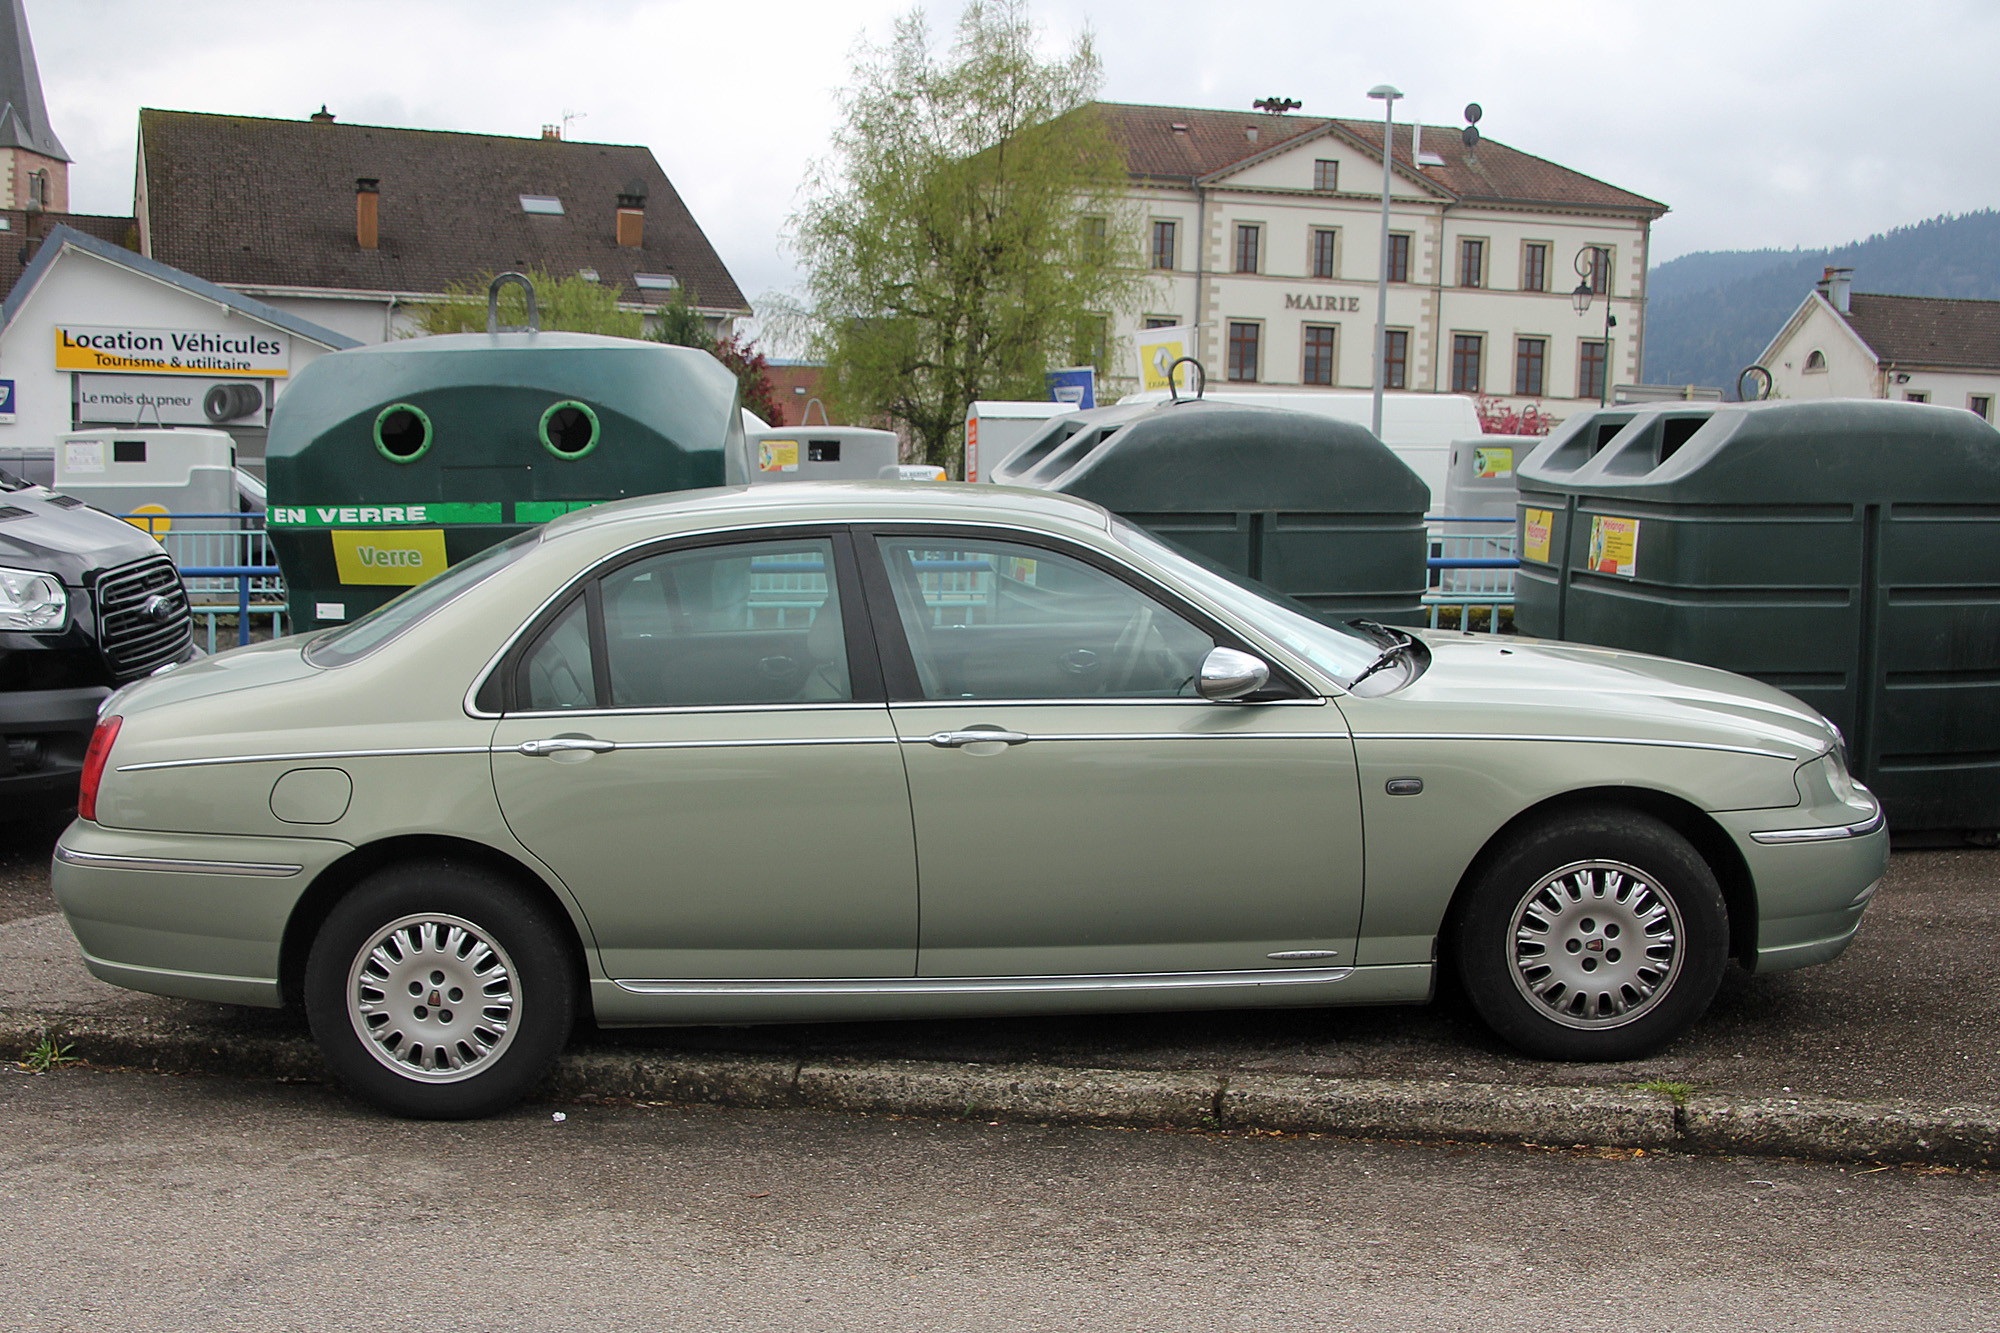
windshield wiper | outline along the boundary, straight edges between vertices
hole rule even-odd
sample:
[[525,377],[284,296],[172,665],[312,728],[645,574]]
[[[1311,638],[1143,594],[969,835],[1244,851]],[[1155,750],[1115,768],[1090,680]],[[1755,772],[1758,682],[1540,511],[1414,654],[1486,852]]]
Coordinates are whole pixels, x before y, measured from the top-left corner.
[[1417,641],[1414,636],[1394,627],[1363,619],[1354,619],[1347,623],[1387,642],[1386,646],[1374,661],[1351,680],[1348,687],[1350,691],[1362,681],[1397,662],[1411,659]]

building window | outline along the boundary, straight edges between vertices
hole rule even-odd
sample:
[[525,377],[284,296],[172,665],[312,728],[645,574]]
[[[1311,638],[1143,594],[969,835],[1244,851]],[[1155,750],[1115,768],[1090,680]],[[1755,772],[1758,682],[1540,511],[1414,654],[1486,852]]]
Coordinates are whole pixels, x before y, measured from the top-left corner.
[[1521,290],[1545,293],[1548,289],[1547,263],[1549,244],[1540,242],[1529,242],[1524,245]]
[[1930,403],[1931,394],[1927,391],[1910,391],[1905,394],[1904,401],[1915,403]]
[[1603,400],[1605,396],[1605,379],[1608,346],[1604,340],[1582,340],[1580,344],[1577,398]]
[[1991,421],[1992,417],[1992,397],[1988,395],[1973,395],[1968,397],[1968,409],[1982,420]]
[[1469,288],[1484,287],[1483,275],[1485,252],[1484,239],[1462,238],[1459,247],[1459,286]]
[[29,187],[31,206],[47,210],[51,205],[50,190],[50,177],[46,170],[36,170],[29,175]]
[[1543,338],[1517,337],[1514,393],[1518,396],[1540,397],[1544,392],[1547,340]]
[[1483,349],[1483,334],[1455,334],[1453,340],[1451,386],[1453,392],[1474,394],[1481,393],[1481,364]]
[[1234,272],[1253,274],[1259,272],[1259,255],[1260,227],[1255,224],[1239,224],[1236,228],[1235,261]]
[[1407,371],[1409,340],[1409,330],[1387,330],[1385,334],[1383,383],[1386,389],[1405,389],[1407,385]]
[[1086,314],[1078,317],[1073,327],[1071,365],[1091,366],[1103,371],[1106,367],[1109,338],[1109,319],[1104,315]]
[[1254,322],[1231,322],[1229,328],[1229,341],[1227,379],[1234,382],[1255,382],[1258,377],[1261,326]]
[[1814,349],[1807,357],[1804,366],[1804,373],[1824,373],[1827,369],[1826,359],[1822,350]]
[[1174,270],[1177,266],[1177,223],[1172,220],[1153,220],[1151,231],[1151,267],[1157,270]]
[[1609,246],[1594,246],[1589,248],[1590,260],[1590,288],[1593,295],[1609,295],[1611,284],[1611,251]]
[[1150,314],[1144,317],[1143,325],[1144,329],[1151,329],[1176,326],[1180,323],[1179,316]]
[[1321,159],[1314,162],[1313,190],[1331,193],[1338,190],[1338,161]]
[[1412,233],[1391,233],[1389,237],[1387,278],[1389,282],[1408,283],[1409,279]]
[[1092,262],[1102,262],[1108,253],[1108,219],[1096,216],[1085,216],[1079,220],[1079,240],[1081,252],[1086,260]]
[[1306,325],[1304,331],[1302,382],[1309,385],[1332,386],[1335,382],[1335,353],[1337,326]]
[[1336,266],[1338,231],[1334,229],[1314,228],[1311,235],[1310,274],[1313,278],[1329,279],[1336,276]]

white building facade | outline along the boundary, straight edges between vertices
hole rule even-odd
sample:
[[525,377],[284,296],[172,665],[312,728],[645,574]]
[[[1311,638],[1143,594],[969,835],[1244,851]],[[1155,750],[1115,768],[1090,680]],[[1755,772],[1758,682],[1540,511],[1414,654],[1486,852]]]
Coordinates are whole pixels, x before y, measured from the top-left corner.
[[1852,292],[1851,269],[1830,268],[1758,359],[1772,377],[1772,396],[1790,399],[1865,398],[1906,400],[1967,409],[1992,423],[2000,396],[2000,301],[1898,296]]
[[[1144,309],[1113,321],[1114,346],[1128,346],[1138,330],[1170,324],[1195,324],[1197,353],[1212,383],[1360,390],[1371,388],[1381,247],[1382,127],[1377,123],[1103,103],[1099,108],[1125,147],[1146,265],[1154,278]],[[1468,149],[1453,129],[1397,126],[1391,184],[1388,389],[1471,394],[1562,415],[1598,400],[1606,386],[1639,380],[1650,226],[1666,206],[1488,140]],[[1582,284],[1593,291],[1589,309],[1579,315],[1572,294]],[[1119,364],[1112,385],[1136,368]]]

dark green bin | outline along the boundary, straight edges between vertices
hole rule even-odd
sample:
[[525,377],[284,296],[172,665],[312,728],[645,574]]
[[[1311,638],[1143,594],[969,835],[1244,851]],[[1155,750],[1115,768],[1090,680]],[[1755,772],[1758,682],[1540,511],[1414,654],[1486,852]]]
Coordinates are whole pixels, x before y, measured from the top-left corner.
[[642,341],[560,332],[509,332],[410,339],[333,353],[308,365],[277,399],[266,450],[270,540],[287,583],[291,624],[300,631],[359,616],[459,559],[569,510],[623,497],[723,484],[725,449],[743,438],[735,377],[706,352]]
[[1424,521],[1430,491],[1415,473],[1363,426],[1299,412],[1193,399],[1102,408],[1056,417],[988,473],[993,482],[1056,491],[1088,499],[1171,542],[1292,596],[1331,622],[1362,618],[1397,624],[1423,624],[1428,542]]
[[[1516,625],[1525,634],[1636,650],[1718,666],[1777,685],[1817,708],[1844,730],[1852,770],[1879,793],[1894,827],[1908,829],[2000,829],[2000,433],[1967,411],[1866,399],[1695,407],[1681,404],[1593,411],[1569,420],[1517,468],[1520,508]],[[1619,537],[1632,534],[1629,568],[1620,571]],[[1601,567],[1590,567],[1594,533]]]

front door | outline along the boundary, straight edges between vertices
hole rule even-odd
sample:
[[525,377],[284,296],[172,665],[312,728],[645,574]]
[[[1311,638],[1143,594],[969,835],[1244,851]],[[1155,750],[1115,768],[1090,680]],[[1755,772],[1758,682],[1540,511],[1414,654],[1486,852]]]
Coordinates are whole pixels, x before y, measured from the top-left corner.
[[917,922],[914,842],[903,765],[864,638],[849,644],[859,600],[844,536],[832,534],[684,545],[626,559],[586,582],[536,636],[513,667],[513,705],[496,727],[492,770],[502,809],[515,835],[567,883],[590,923],[606,973],[619,980],[908,977],[914,972]]
[[1199,699],[1194,678],[1220,633],[1191,611],[1085,553],[964,533],[881,534],[872,539],[882,564],[870,573],[897,611],[884,647],[902,681],[891,710],[909,774],[921,871],[920,975],[980,977],[1239,972],[1352,965],[1361,907],[1360,817],[1354,747],[1339,711],[1318,698],[1222,705]]

